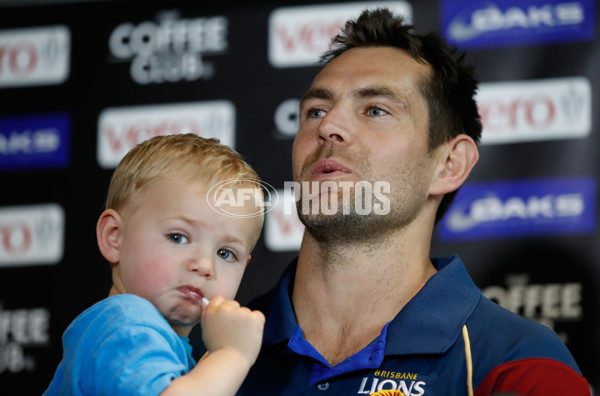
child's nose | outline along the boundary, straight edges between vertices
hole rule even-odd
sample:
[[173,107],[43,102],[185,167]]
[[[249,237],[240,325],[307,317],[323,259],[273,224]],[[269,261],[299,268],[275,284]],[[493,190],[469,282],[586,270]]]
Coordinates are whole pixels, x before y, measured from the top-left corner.
[[194,272],[203,277],[210,279],[214,278],[215,274],[214,261],[207,257],[201,257],[199,258],[194,258],[189,260],[188,265],[188,270]]

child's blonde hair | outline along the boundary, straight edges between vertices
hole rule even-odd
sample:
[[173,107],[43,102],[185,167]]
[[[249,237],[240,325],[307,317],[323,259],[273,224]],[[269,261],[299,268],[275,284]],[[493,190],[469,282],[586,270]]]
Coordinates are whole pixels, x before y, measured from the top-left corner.
[[154,137],[139,144],[126,154],[114,171],[109,188],[106,204],[107,209],[122,210],[126,204],[135,207],[134,198],[148,185],[158,180],[169,178],[192,182],[200,180],[210,188],[214,183],[232,179],[243,180],[242,184],[247,184],[260,189],[259,176],[246,161],[242,158],[240,154],[229,147],[220,143],[218,139],[210,138],[203,138],[194,134],[188,133]]

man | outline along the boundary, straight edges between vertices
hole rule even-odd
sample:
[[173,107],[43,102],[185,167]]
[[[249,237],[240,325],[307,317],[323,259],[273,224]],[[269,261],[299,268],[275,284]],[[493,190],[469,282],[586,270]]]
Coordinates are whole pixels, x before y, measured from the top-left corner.
[[[483,297],[467,274],[459,257],[429,259],[432,230],[479,158],[476,144],[482,131],[474,96],[477,84],[470,69],[465,67],[443,40],[434,35],[418,36],[401,20],[385,10],[365,11],[355,22],[350,21],[323,59],[327,62],[301,101],[299,130],[293,146],[292,158],[294,179],[304,187],[297,211],[306,229],[298,257],[272,292],[256,301],[251,308],[262,310],[267,316],[262,352],[239,393],[243,395],[375,394],[387,389],[403,395],[488,395],[494,393],[530,395],[555,394],[590,395],[589,386],[563,343],[551,330],[510,313]],[[387,212],[373,210],[365,215],[355,209],[375,200],[350,194],[341,186],[359,183],[370,185],[386,182]],[[308,199],[307,187],[313,185],[340,184],[340,189],[318,189],[320,204],[339,209],[334,215],[307,209],[301,201]]]

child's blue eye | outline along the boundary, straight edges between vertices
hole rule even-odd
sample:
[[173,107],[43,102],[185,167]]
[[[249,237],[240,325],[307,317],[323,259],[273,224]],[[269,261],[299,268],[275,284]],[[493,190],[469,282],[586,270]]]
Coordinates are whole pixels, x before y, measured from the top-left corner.
[[222,259],[228,261],[232,261],[237,260],[237,256],[232,251],[228,249],[223,248],[218,250],[217,255]]
[[167,233],[167,238],[172,242],[176,244],[184,244],[188,242],[188,240],[186,236],[180,233],[169,233],[168,235]]

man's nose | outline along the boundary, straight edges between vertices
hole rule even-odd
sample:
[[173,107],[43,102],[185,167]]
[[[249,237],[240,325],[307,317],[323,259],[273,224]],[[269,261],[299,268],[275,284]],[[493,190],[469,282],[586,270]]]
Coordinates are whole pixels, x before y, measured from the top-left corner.
[[341,106],[339,107],[333,106],[322,119],[317,130],[318,134],[319,143],[322,144],[328,143],[333,144],[351,144],[351,136],[349,118],[345,113]]

